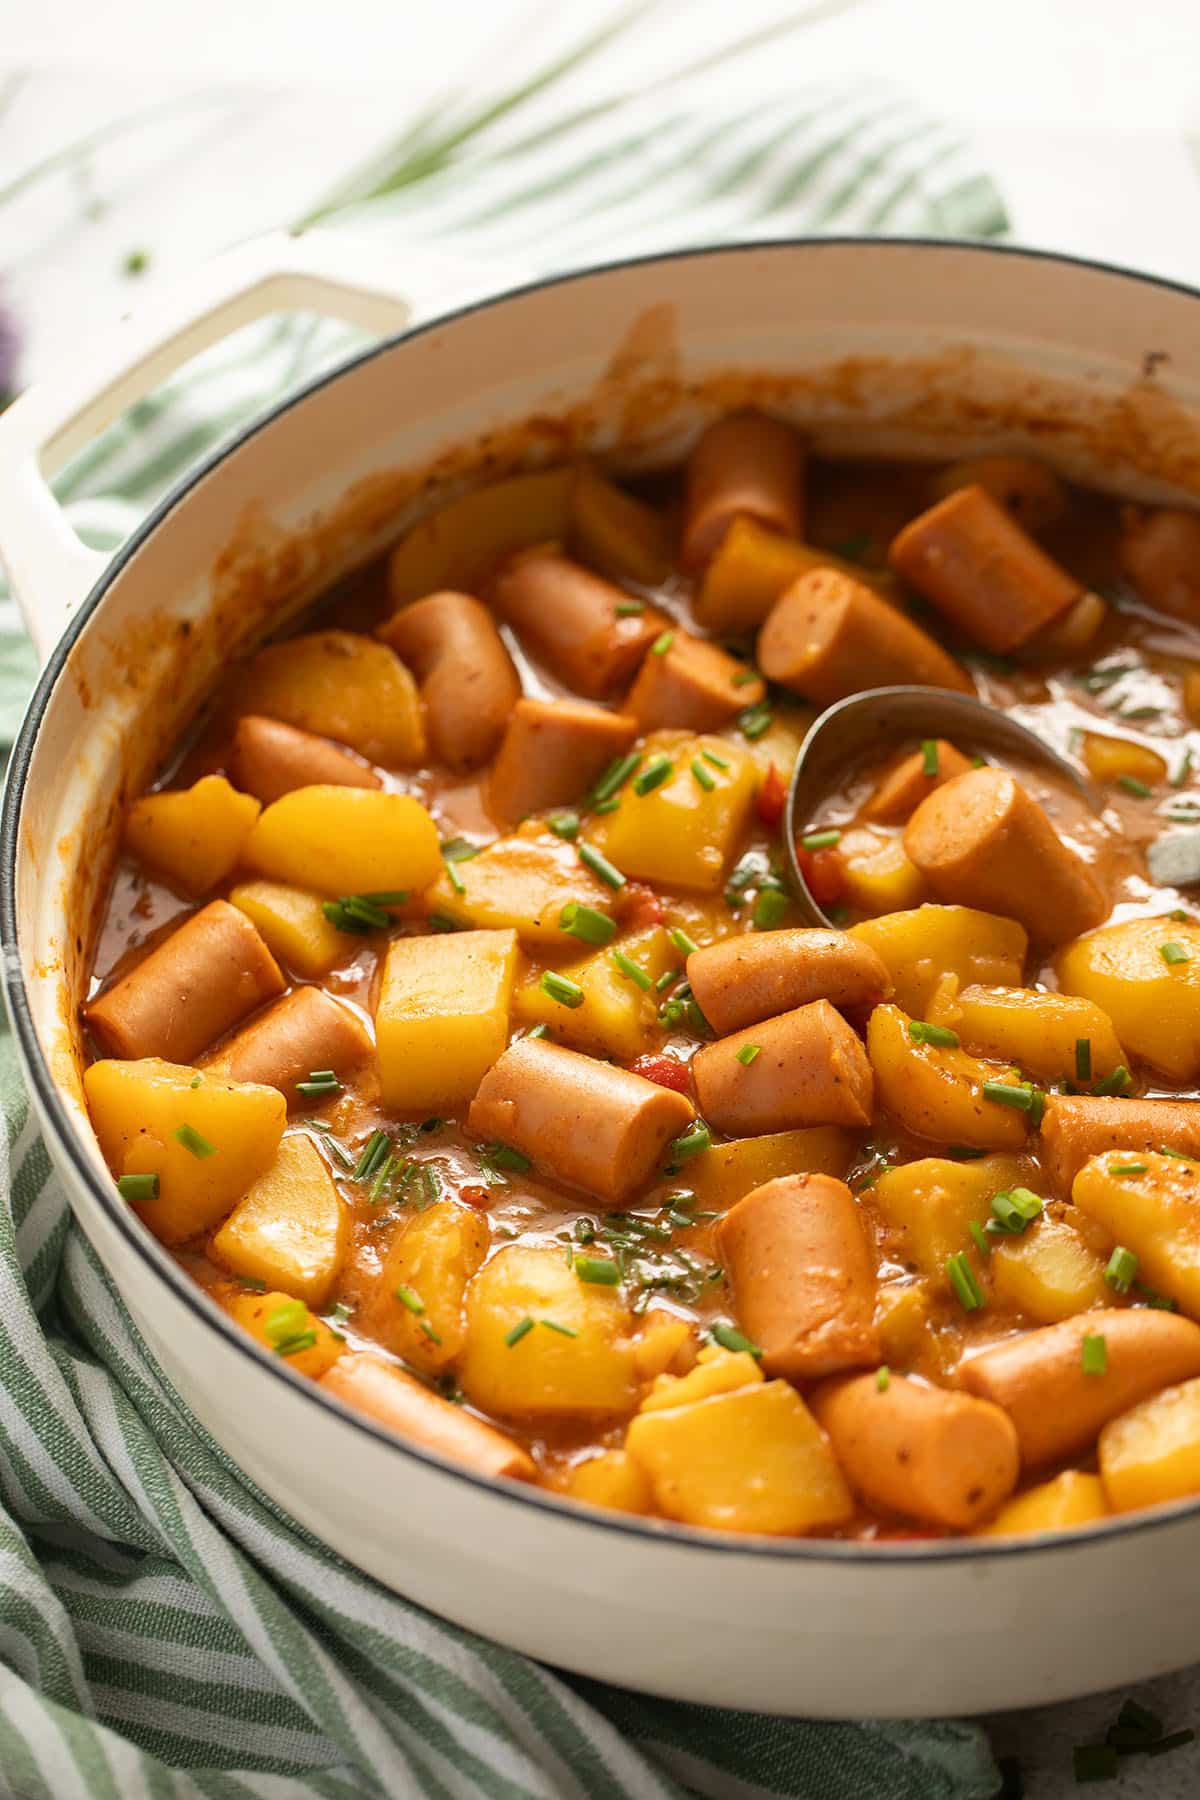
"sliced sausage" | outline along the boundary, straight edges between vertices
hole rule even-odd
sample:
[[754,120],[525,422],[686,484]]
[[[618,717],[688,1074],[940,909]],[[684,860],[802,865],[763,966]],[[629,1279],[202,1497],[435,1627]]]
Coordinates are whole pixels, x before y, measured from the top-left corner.
[[884,962],[870,945],[835,930],[796,928],[734,936],[691,952],[685,969],[696,1000],[713,1030],[720,1036],[824,998],[837,1007],[873,1004],[890,996],[893,984]]
[[204,1068],[235,1081],[258,1083],[276,1088],[294,1102],[296,1082],[306,1081],[315,1070],[330,1069],[339,1074],[358,1066],[372,1055],[373,1043],[358,1015],[320,988],[305,985],[290,992],[203,1061]]
[[880,1349],[874,1322],[876,1274],[861,1214],[847,1185],[822,1173],[797,1173],[774,1179],[751,1191],[728,1211],[715,1228],[720,1254],[731,1283],[738,1320],[761,1352],[764,1371],[794,1380],[807,1380],[879,1361]]
[[284,978],[263,940],[244,913],[223,900],[215,900],[184,922],[132,969],[84,1008],[88,1027],[106,1054],[125,1059],[154,1057],[186,1065],[256,1008],[284,991]]
[[346,1351],[319,1380],[320,1387],[352,1408],[369,1416],[400,1436],[487,1476],[532,1480],[536,1471],[530,1456],[520,1445],[452,1402],[444,1399],[400,1369],[369,1353]]
[[1069,1198],[1076,1174],[1091,1157],[1112,1150],[1139,1152],[1158,1150],[1163,1146],[1200,1157],[1200,1101],[1163,1098],[1135,1099],[1048,1094],[1041,1129],[1039,1158],[1057,1197]]
[[[1067,1459],[1090,1447],[1103,1425],[1164,1386],[1200,1375],[1200,1325],[1166,1310],[1139,1307],[1122,1310],[1103,1308],[1014,1336],[960,1363],[957,1377],[963,1388],[1002,1407],[1015,1425],[1024,1465],[1030,1469]],[[1082,1343],[1084,1336],[1104,1337],[1106,1372],[1092,1375],[1083,1368]]]
[[412,669],[420,685],[430,741],[437,756],[459,773],[477,766],[491,757],[521,692],[521,680],[488,609],[468,594],[443,590],[400,609],[376,632]]
[[480,1138],[497,1140],[528,1155],[560,1179],[612,1205],[619,1205],[648,1178],[671,1140],[685,1132],[695,1115],[690,1102],[682,1095],[624,1069],[542,1040],[524,1038],[511,1045],[482,1080],[468,1114],[468,1129]]
[[669,622],[665,614],[647,605],[637,612],[627,610],[636,604],[618,587],[550,548],[537,548],[514,558],[496,578],[493,597],[496,611],[568,687],[589,698],[601,698],[631,679],[642,657]]
[[891,565],[967,636],[991,652],[1002,654],[1017,648],[1074,603],[1084,590],[1084,585],[1051,559],[980,484],[960,488],[906,525],[889,547]]
[[484,790],[486,811],[501,826],[513,826],[529,815],[556,806],[580,801],[608,764],[628,751],[639,731],[635,719],[572,699],[549,701],[523,698],[516,703]]
[[1151,510],[1129,507],[1122,510],[1118,556],[1122,571],[1150,606],[1185,619],[1200,620],[1200,514],[1180,509]]
[[828,1435],[838,1462],[851,1485],[869,1505],[952,1529],[968,1530],[990,1515],[1009,1497],[1016,1485],[1020,1463],[1017,1431],[1003,1410],[988,1401],[893,1374],[881,1390],[875,1373],[830,1381],[808,1395],[808,1403]]
[[904,834],[904,848],[939,902],[981,908],[1019,921],[1036,941],[1046,944],[1062,942],[1098,926],[1109,914],[1109,900],[1085,861],[1065,844],[1041,807],[1008,771],[990,765],[956,776],[925,799],[911,817]]
[[698,569],[708,562],[735,518],[750,518],[760,525],[795,538],[803,537],[805,452],[802,439],[789,425],[758,412],[728,415],[707,428],[694,447],[687,463],[685,514],[680,556],[684,568]]
[[[873,1102],[873,1074],[866,1050],[853,1030],[827,1000],[821,999],[704,1046],[693,1059],[692,1070],[702,1115],[730,1137],[752,1136],[818,1125],[867,1125]],[[739,1053],[755,1047],[758,1053],[746,1062],[739,1060]]]
[[933,772],[927,772],[927,759],[923,750],[917,750],[901,759],[878,783],[862,809],[862,816],[869,820],[890,823],[906,820],[926,796],[956,775],[964,773],[972,766],[970,760],[947,740],[939,739],[935,743],[936,755]]
[[334,785],[379,789],[382,780],[369,765],[325,739],[272,718],[250,714],[242,716],[234,730],[229,760],[230,779],[240,789],[268,804],[296,789],[313,785]]
[[964,671],[928,635],[859,580],[831,569],[819,568],[803,576],[786,589],[769,613],[758,639],[758,663],[766,675],[824,706],[868,688],[909,683],[971,692],[971,684]]
[[1046,465],[1024,456],[985,455],[954,463],[941,470],[930,484],[930,491],[936,499],[942,499],[966,487],[980,486],[1027,531],[1035,535],[1057,523],[1067,509],[1067,492],[1059,476]]
[[648,652],[622,709],[636,720],[642,732],[671,727],[700,732],[715,731],[729,724],[739,712],[764,700],[766,685],[741,663],[714,645],[677,629],[664,653]]

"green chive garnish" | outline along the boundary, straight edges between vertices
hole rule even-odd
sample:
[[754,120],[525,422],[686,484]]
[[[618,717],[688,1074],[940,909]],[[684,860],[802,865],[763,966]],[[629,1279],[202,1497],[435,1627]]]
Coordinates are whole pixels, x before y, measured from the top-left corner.
[[579,1280],[587,1284],[613,1286],[618,1285],[621,1279],[620,1270],[616,1262],[608,1259],[575,1255],[573,1259],[573,1266]]
[[549,818],[547,822],[551,831],[561,838],[567,841],[573,841],[577,838],[580,822],[578,814],[574,812],[565,812]]
[[394,1291],[395,1298],[399,1300],[409,1311],[416,1315],[423,1314],[426,1309],[424,1300],[410,1287],[401,1283]]
[[442,912],[435,912],[427,916],[427,923],[430,930],[436,933],[449,933],[458,931],[461,927],[459,921]]
[[194,1090],[200,1087],[202,1080],[201,1074],[197,1073],[188,1084],[190,1089]]
[[701,753],[705,761],[722,770],[729,770],[732,766],[728,759],[718,755],[710,749],[704,749]]
[[592,789],[592,799],[596,802],[605,802],[616,794],[638,767],[641,757],[640,752],[631,752],[625,756],[613,760],[599,778]]
[[914,1042],[934,1047],[957,1048],[960,1044],[959,1034],[949,1028],[916,1020],[910,1020],[908,1026],[909,1036]]
[[549,998],[560,1004],[573,1009],[581,1006],[585,998],[583,988],[574,981],[556,972],[547,970],[542,973],[539,983],[540,990]]
[[994,1194],[991,1204],[994,1222],[1003,1232],[1013,1235],[1019,1235],[1043,1212],[1044,1206],[1042,1199],[1027,1188],[1018,1187],[1011,1190]]
[[645,611],[645,602],[638,600],[624,600],[617,603],[614,608],[614,615],[619,618],[639,616]]
[[577,847],[580,860],[598,879],[615,891],[623,887],[626,881],[625,877],[598,849],[586,842],[580,842]]
[[1123,1246],[1118,1245],[1113,1251],[1104,1271],[1104,1281],[1115,1291],[1123,1294],[1129,1292],[1137,1273],[1139,1260],[1135,1253]]
[[675,630],[666,630],[658,636],[650,648],[650,654],[657,656],[663,656],[668,652],[675,640]]
[[736,1054],[736,1060],[744,1066],[750,1066],[761,1053],[761,1046],[754,1044],[746,1044]]
[[1189,954],[1179,943],[1170,941],[1160,945],[1160,955],[1165,963],[1170,967],[1189,962]]
[[773,715],[764,701],[746,709],[738,715],[737,723],[744,736],[750,741],[755,741],[764,735],[770,729],[773,722]]
[[691,937],[682,928],[672,927],[668,933],[669,940],[676,949],[686,958],[696,952],[699,947]]
[[665,970],[654,983],[655,991],[661,993],[671,986],[679,977],[683,971],[678,969]]
[[317,1335],[311,1325],[308,1309],[302,1301],[290,1300],[267,1315],[263,1323],[265,1335],[278,1355],[290,1356],[316,1345]]
[[672,1141],[669,1148],[672,1162],[678,1163],[707,1150],[711,1147],[711,1135],[708,1127],[702,1120],[696,1120],[686,1133]]
[[957,1252],[946,1259],[945,1272],[964,1310],[969,1311],[981,1309],[985,1303],[985,1297],[965,1252]]
[[731,677],[731,684],[736,687],[748,685],[759,679],[757,671],[753,669],[748,668],[739,671]]
[[665,782],[672,775],[674,766],[670,757],[664,754],[660,754],[653,757],[634,779],[632,784],[633,792],[641,798]]
[[922,771],[924,776],[928,778],[935,777],[939,771],[939,748],[936,740],[922,740],[920,746],[922,758]]
[[513,1348],[534,1328],[534,1320],[527,1314],[505,1335],[504,1340],[506,1347]]
[[721,1320],[710,1326],[710,1337],[720,1346],[733,1352],[745,1352],[758,1359],[764,1354],[761,1348],[737,1329]]
[[546,1023],[542,1022],[529,1029],[524,1035],[529,1039],[538,1039],[547,1037],[549,1029]]
[[307,1081],[296,1082],[297,1091],[307,1097],[328,1098],[341,1094],[342,1088],[340,1082],[333,1070],[310,1071]]
[[991,1246],[983,1228],[977,1220],[970,1220],[968,1224],[968,1231],[980,1255],[984,1257],[989,1257],[991,1253]]
[[611,953],[612,960],[619,971],[643,991],[649,991],[653,984],[651,978],[646,971],[621,950],[615,950]]
[[547,1318],[542,1318],[537,1321],[542,1327],[569,1338],[577,1338],[579,1334],[576,1329]]
[[[342,932],[362,935],[372,930],[385,929],[392,924],[391,916],[373,896],[362,894],[351,894],[334,901],[322,902],[324,916]],[[394,904],[403,904],[408,898],[407,892],[394,899]],[[456,882],[460,892],[462,884]]]
[[184,1122],[172,1133],[176,1140],[197,1159],[206,1159],[216,1154],[216,1147],[191,1125]]
[[599,946],[609,944],[618,932],[616,922],[609,916],[589,906],[569,901],[562,909],[559,919],[559,929],[581,941]]
[[698,784],[706,791],[713,791],[717,784],[716,779],[710,771],[699,758],[694,758],[691,764],[691,771]]
[[363,1180],[372,1177],[387,1157],[389,1140],[386,1133],[381,1129],[376,1129],[368,1139],[359,1159],[352,1172],[351,1180]]
[[1148,1165],[1143,1162],[1130,1162],[1121,1164],[1110,1165],[1107,1172],[1113,1177],[1126,1176],[1138,1176],[1148,1172]]
[[840,841],[842,834],[841,829],[831,828],[808,833],[801,838],[801,847],[806,850],[814,851],[835,846]]
[[1185,750],[1183,757],[1169,778],[1169,785],[1175,789],[1183,787],[1188,780],[1191,773],[1193,758],[1193,754],[1190,748]]
[[119,1192],[123,1198],[130,1202],[139,1203],[158,1200],[160,1191],[160,1179],[158,1173],[137,1173],[120,1176],[116,1184]]
[[1149,785],[1135,777],[1126,774],[1118,777],[1117,784],[1121,789],[1132,796],[1139,798],[1146,798],[1150,796],[1152,791]]
[[1106,1373],[1107,1364],[1106,1340],[1103,1334],[1085,1334],[1081,1343],[1081,1364],[1084,1375],[1101,1376]]
[[1016,1085],[995,1080],[987,1080],[982,1085],[982,1092],[985,1098],[1014,1109],[1029,1112],[1033,1104],[1033,1088],[1028,1085]]
[[768,930],[778,928],[787,914],[790,904],[787,894],[781,888],[762,888],[758,894],[752,914],[752,927],[757,930]]
[[1108,1076],[1094,1085],[1093,1092],[1096,1097],[1112,1096],[1122,1094],[1133,1085],[1131,1075],[1125,1065],[1118,1065]]
[[1091,1079],[1092,1071],[1091,1042],[1089,1038],[1078,1038],[1075,1043],[1075,1071],[1076,1079],[1080,1081],[1087,1081]]
[[875,1384],[877,1392],[883,1393],[888,1390],[890,1383],[890,1370],[887,1364],[880,1366],[877,1370]]
[[1165,1156],[1189,1162],[1193,1162],[1197,1159],[1165,1144],[1159,1146],[1158,1153]]

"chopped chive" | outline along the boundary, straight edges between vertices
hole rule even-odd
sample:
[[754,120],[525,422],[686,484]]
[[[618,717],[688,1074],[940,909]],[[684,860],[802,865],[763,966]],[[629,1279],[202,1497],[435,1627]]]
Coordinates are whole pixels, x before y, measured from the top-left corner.
[[506,1347],[510,1348],[514,1347],[530,1332],[534,1329],[535,1321],[527,1314],[505,1335],[504,1340]]
[[773,722],[773,716],[770,709],[764,701],[746,709],[738,715],[737,723],[743,735],[752,742],[763,736],[770,729]]
[[910,1020],[908,1026],[909,1036],[914,1042],[934,1047],[957,1048],[960,1044],[959,1034],[949,1028],[917,1020]]
[[1081,1365],[1084,1375],[1101,1376],[1107,1372],[1107,1359],[1106,1340],[1103,1334],[1084,1334],[1081,1343]]
[[1169,966],[1175,966],[1190,961],[1189,953],[1177,942],[1169,941],[1160,945],[1160,955],[1165,963]]
[[731,685],[739,687],[751,684],[760,678],[756,670],[748,668],[739,671],[731,677]]
[[300,1081],[295,1084],[298,1092],[308,1097],[317,1097],[326,1098],[338,1095],[343,1091],[340,1081],[332,1071],[312,1071],[306,1081]]
[[654,986],[656,992],[663,992],[675,982],[683,971],[677,969],[663,971],[662,975],[655,981]]
[[1135,1176],[1144,1174],[1148,1172],[1148,1165],[1143,1162],[1131,1162],[1120,1164],[1110,1165],[1107,1172],[1112,1176]]
[[594,846],[586,842],[580,842],[577,847],[580,860],[598,879],[615,891],[623,887],[626,882],[625,876]]
[[1167,1296],[1149,1287],[1140,1281],[1135,1281],[1135,1287],[1144,1304],[1150,1308],[1175,1312],[1179,1310],[1178,1303],[1175,1299]]
[[761,1053],[761,1046],[754,1044],[745,1044],[736,1054],[736,1060],[744,1066],[750,1066]]
[[466,892],[465,883],[452,860],[445,860],[446,873],[452,887],[457,894],[462,895]]
[[1132,1085],[1132,1078],[1126,1065],[1118,1065],[1108,1076],[1094,1085],[1093,1094],[1098,1097],[1118,1095],[1127,1091]]
[[875,1381],[876,1391],[882,1394],[888,1390],[890,1383],[890,1370],[888,1365],[884,1364],[877,1369]]
[[385,929],[393,923],[390,914],[371,896],[364,894],[348,894],[334,901],[322,902],[322,909],[326,918],[342,932],[362,935],[371,930]]
[[970,1220],[968,1224],[969,1233],[980,1255],[984,1257],[990,1256],[991,1247],[983,1227],[975,1220]]
[[633,792],[641,798],[665,782],[673,772],[674,766],[670,757],[664,754],[660,754],[653,757],[637,775],[632,784]]
[[401,1284],[394,1291],[394,1296],[411,1312],[416,1315],[424,1314],[426,1308],[424,1302],[416,1291],[407,1285]]
[[172,1134],[177,1141],[196,1158],[202,1160],[217,1154],[216,1147],[191,1125],[184,1122]]
[[922,772],[925,777],[930,778],[935,777],[939,772],[939,750],[937,740],[921,740],[920,748],[922,757]]
[[1089,1038],[1078,1038],[1075,1043],[1075,1071],[1076,1079],[1080,1081],[1087,1081],[1091,1079],[1092,1069],[1091,1043]]
[[1044,1204],[1041,1198],[1026,1188],[1018,1187],[1011,1190],[995,1194],[990,1204],[995,1221],[1003,1231],[1012,1235],[1019,1235],[1044,1211]]
[[527,1039],[538,1039],[548,1037],[549,1027],[543,1022],[541,1022],[532,1027],[524,1034]]
[[542,1327],[569,1338],[577,1338],[579,1334],[577,1329],[562,1324],[554,1320],[546,1318],[542,1318],[537,1321]]
[[1192,769],[1193,757],[1192,749],[1188,748],[1176,768],[1169,777],[1169,785],[1175,789],[1183,787],[1189,778]]
[[581,941],[599,946],[609,944],[617,934],[617,924],[610,916],[589,906],[569,901],[562,909],[559,918],[559,929]]
[[[456,837],[441,843],[441,853],[446,862],[456,862],[470,860],[479,854],[481,847],[462,837]],[[379,901],[382,897],[366,895],[360,897],[369,900]]]
[[617,1263],[609,1259],[575,1255],[573,1259],[573,1266],[578,1279],[587,1284],[613,1286],[618,1285],[621,1279],[621,1272]]
[[979,1147],[957,1144],[953,1144],[946,1147],[946,1156],[952,1159],[964,1161],[979,1160],[987,1154],[985,1150]]
[[706,748],[700,753],[705,761],[722,770],[729,770],[732,766],[729,760]]
[[983,1081],[982,1092],[985,1098],[1014,1109],[1029,1112],[1033,1103],[1033,1090],[1031,1086],[1014,1084],[993,1080]]
[[388,1137],[382,1129],[376,1129],[368,1139],[359,1159],[352,1172],[351,1180],[362,1180],[372,1176],[387,1155]]
[[842,836],[842,830],[835,828],[816,830],[802,836],[800,842],[803,849],[813,851],[835,846],[839,842]]
[[986,767],[987,763],[985,758],[979,755],[976,755],[971,758],[971,768],[976,769]]
[[969,1311],[981,1309],[985,1303],[985,1297],[965,1252],[956,1252],[946,1259],[945,1272],[964,1310]]
[[1074,1747],[1072,1753],[1075,1784],[1084,1784],[1115,1779],[1119,1771],[1119,1757],[1116,1749],[1106,1744],[1098,1745],[1079,1745]]
[[1138,1256],[1126,1247],[1118,1245],[1113,1251],[1104,1271],[1104,1279],[1107,1285],[1119,1293],[1128,1293],[1136,1276],[1139,1263]]
[[614,613],[618,618],[639,616],[645,611],[645,602],[638,600],[623,600],[615,604]]
[[190,1089],[196,1089],[200,1087],[202,1079],[201,1073],[196,1073],[188,1084]]
[[547,970],[542,973],[539,983],[540,990],[549,998],[560,1004],[573,1009],[582,1005],[585,997],[583,988],[571,979],[556,972]]
[[790,903],[787,895],[780,888],[765,888],[760,890],[756,900],[751,919],[752,927],[757,930],[770,930],[780,926],[789,909]]
[[594,814],[604,816],[618,810],[620,805],[620,795],[601,801],[597,801],[592,805],[591,809]]
[[695,1155],[708,1150],[711,1146],[711,1136],[708,1126],[698,1118],[687,1132],[672,1141],[669,1147],[672,1163],[679,1163]]
[[710,771],[699,758],[694,758],[690,765],[693,776],[700,786],[706,791],[713,791],[717,784],[716,779]]
[[681,927],[672,927],[668,932],[669,939],[673,946],[686,958],[696,952],[699,947],[691,937]]
[[715,1343],[730,1351],[747,1353],[757,1359],[762,1358],[763,1350],[744,1334],[728,1323],[721,1321],[717,1321],[711,1325],[709,1334]]
[[436,1345],[441,1345],[443,1340],[427,1318],[422,1317],[417,1321],[421,1330],[428,1339]]
[[1117,778],[1117,785],[1125,792],[1135,797],[1142,798],[1148,798],[1152,791],[1151,787],[1143,781],[1126,773]]
[[442,912],[435,912],[427,916],[427,923],[431,931],[438,933],[446,933],[455,932],[461,929],[460,922]]
[[519,1173],[527,1173],[532,1167],[531,1158],[518,1149],[496,1141],[486,1146],[484,1153],[496,1167]]
[[667,630],[660,634],[650,647],[650,654],[657,656],[663,656],[669,651],[675,640],[676,634],[674,630]]
[[1043,1089],[1033,1086],[1031,1090],[1031,1102],[1029,1112],[1029,1124],[1031,1129],[1040,1130],[1043,1122],[1047,1096]]
[[635,751],[613,760],[597,780],[592,790],[592,800],[598,802],[603,802],[614,796],[636,770],[641,760],[641,753]]
[[139,1203],[158,1200],[160,1191],[160,1176],[156,1173],[135,1173],[121,1176],[117,1181],[117,1188],[122,1197],[130,1202]]
[[290,1300],[268,1314],[263,1321],[264,1333],[277,1355],[290,1356],[312,1347],[317,1343],[317,1334],[311,1323],[311,1315],[303,1301]]
[[1169,1146],[1164,1144],[1159,1146],[1158,1153],[1165,1156],[1189,1162],[1194,1162],[1196,1158]]
[[703,1037],[711,1034],[711,1028],[700,1007],[693,997],[688,997],[685,1002],[685,1011],[690,1029],[693,1035]]
[[673,1027],[681,1023],[684,1015],[684,1006],[682,1001],[673,999],[663,1004],[659,1009],[658,1022],[666,1027]]
[[614,950],[611,954],[613,962],[619,971],[643,991],[649,991],[653,984],[650,975],[621,950]]
[[1181,908],[1176,908],[1168,915],[1173,922],[1188,923],[1193,923],[1197,922],[1186,911]]
[[388,1154],[380,1165],[368,1193],[368,1203],[377,1205],[384,1196],[384,1190],[394,1171],[396,1163],[395,1155]]
[[550,817],[547,822],[551,831],[561,838],[567,841],[573,841],[577,838],[580,822],[578,814],[574,812],[566,812]]

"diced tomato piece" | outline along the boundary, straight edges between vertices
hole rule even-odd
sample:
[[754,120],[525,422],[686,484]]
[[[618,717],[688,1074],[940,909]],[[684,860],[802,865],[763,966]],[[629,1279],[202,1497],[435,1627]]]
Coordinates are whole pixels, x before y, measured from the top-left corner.
[[823,908],[838,903],[846,892],[846,883],[841,857],[835,849],[807,850],[797,846],[797,857],[799,866],[814,900]]
[[490,1204],[490,1190],[484,1185],[469,1184],[462,1187],[458,1190],[459,1199],[465,1204],[475,1209],[486,1210]]
[[778,767],[772,762],[758,790],[756,804],[759,817],[769,829],[774,830],[778,827],[783,816],[787,791],[786,783]]
[[637,1058],[630,1066],[631,1071],[657,1084],[681,1093],[689,1092],[691,1084],[691,1077],[688,1065],[666,1054],[648,1055]]
[[628,882],[621,892],[618,903],[618,911],[622,924],[633,931],[662,924],[664,919],[663,902],[654,889],[644,883]]

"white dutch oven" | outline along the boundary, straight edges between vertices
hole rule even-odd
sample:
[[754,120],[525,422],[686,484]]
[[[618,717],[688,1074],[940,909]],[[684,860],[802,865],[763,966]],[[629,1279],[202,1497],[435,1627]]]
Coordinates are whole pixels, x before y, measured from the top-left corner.
[[[1200,497],[1200,294],[1114,270],[1021,252],[937,244],[819,241],[668,256],[543,283],[463,306],[464,273],[439,262],[370,270],[342,244],[304,240],[241,251],[95,349],[81,378],[31,393],[0,424],[0,550],[46,667],[13,757],[3,825],[3,934],[7,999],[48,1144],[76,1212],[162,1368],[200,1421],[258,1485],[350,1560],[421,1604],[555,1665],[693,1701],[828,1716],[963,1713],[1047,1701],[1164,1672],[1200,1656],[1200,1506],[1118,1520],[1102,1530],[1002,1544],[767,1541],[692,1533],[568,1506],[542,1493],[489,1483],[385,1435],[257,1349],[185,1276],[120,1201],[102,1163],[80,1099],[76,1010],[122,800],[146,778],[224,662],[381,544],[481,460],[491,474],[588,444],[625,443],[634,462],[675,455],[706,410],[755,397],[792,413],[821,447],[933,453],[992,444],[1037,447],[1064,467],[1126,492]],[[184,355],[254,315],[290,306],[332,310],[382,330],[407,325],[451,294],[459,310],[412,327],[277,409],[188,479],[109,566],[79,545],[54,506],[43,476]]]

